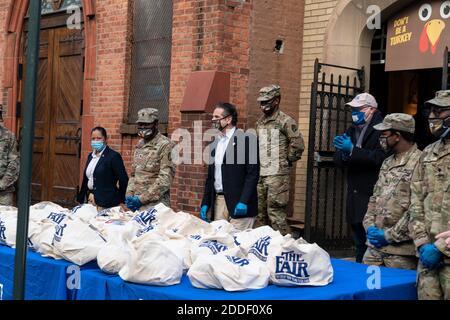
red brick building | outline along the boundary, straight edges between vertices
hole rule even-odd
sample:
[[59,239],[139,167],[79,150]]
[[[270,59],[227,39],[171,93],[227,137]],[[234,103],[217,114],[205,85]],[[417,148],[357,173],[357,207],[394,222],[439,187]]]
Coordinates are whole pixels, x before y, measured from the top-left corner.
[[[194,122],[200,120],[204,130],[210,127],[211,107],[221,99],[237,105],[239,114],[239,128],[251,128],[261,113],[256,100],[259,87],[278,82],[282,88],[282,109],[296,119],[300,117],[300,88],[303,35],[304,1],[292,0],[267,1],[263,0],[159,0],[155,1],[137,0],[52,0],[43,2],[38,95],[33,172],[33,200],[50,200],[65,203],[72,201],[90,149],[90,129],[96,125],[105,126],[109,135],[109,145],[121,153],[129,170],[137,137],[135,122],[137,110],[142,107],[157,107],[161,114],[161,130],[170,137],[175,130],[182,128],[194,131]],[[0,65],[1,94],[0,101],[4,107],[3,114],[6,125],[18,134],[22,115],[23,80],[26,76],[24,65],[26,42],[28,0],[0,0],[0,56],[4,60]],[[176,179],[170,192],[173,209],[196,213],[202,196],[206,170],[205,164],[182,164],[177,167]],[[292,205],[295,213],[304,211],[304,174],[292,174],[292,183],[299,185],[292,189]],[[208,144],[206,140],[201,147],[192,145],[193,156]],[[304,160],[296,166],[304,173]],[[75,28],[79,17],[81,28]],[[308,136],[301,126],[303,136]]]

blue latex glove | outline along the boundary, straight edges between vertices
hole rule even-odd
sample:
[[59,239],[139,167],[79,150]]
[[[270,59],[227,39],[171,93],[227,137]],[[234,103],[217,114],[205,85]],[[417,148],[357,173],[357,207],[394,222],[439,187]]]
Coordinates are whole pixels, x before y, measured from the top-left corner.
[[389,244],[389,242],[385,239],[385,235],[384,230],[378,229],[379,228],[375,228],[370,230],[370,234],[368,231],[368,237],[369,242],[377,248],[380,248]]
[[333,140],[333,144],[337,149],[337,145],[339,145],[343,142],[344,138],[344,135],[340,135],[336,136]]
[[207,217],[208,207],[207,205],[203,205],[201,208],[200,214],[200,218],[205,221],[208,221]]
[[378,228],[374,226],[370,226],[367,230],[367,235],[368,235],[372,234],[378,230]]
[[248,206],[245,204],[241,202],[239,202],[236,206],[234,213],[235,216],[245,216],[247,213]]
[[425,244],[419,248],[420,258],[421,261],[424,266],[428,269],[433,269],[437,267],[441,261],[443,255],[434,244]]
[[138,196],[127,196],[125,200],[125,203],[127,207],[133,211],[139,210],[139,209],[142,205],[142,204]]
[[353,149],[353,144],[350,137],[345,134],[344,135],[335,137],[333,143],[336,149],[340,150],[350,155]]

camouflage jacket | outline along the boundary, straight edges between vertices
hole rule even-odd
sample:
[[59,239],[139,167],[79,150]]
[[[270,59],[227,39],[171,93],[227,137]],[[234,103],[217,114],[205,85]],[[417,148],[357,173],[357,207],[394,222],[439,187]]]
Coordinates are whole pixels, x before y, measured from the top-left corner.
[[411,217],[411,222],[410,227],[414,242],[417,248],[428,243],[434,243],[437,247],[446,257],[446,263],[450,261],[450,249],[446,247],[445,240],[443,239],[436,240],[434,236],[448,229],[448,222],[450,219],[450,139],[446,140],[439,140],[425,148],[412,178],[411,193],[411,205],[409,209]]
[[0,192],[12,192],[15,190],[14,185],[17,180],[19,176],[20,166],[19,155],[16,138],[12,132],[6,128],[0,125]]
[[127,191],[127,195],[135,195],[139,196],[142,205],[156,204],[160,201],[169,206],[170,192],[170,188],[175,172],[175,167],[171,158],[171,154],[173,147],[173,143],[166,137],[159,133],[153,139],[147,142],[140,140],[135,151],[131,177],[128,184]]
[[305,147],[303,138],[294,119],[278,109],[272,116],[268,117],[263,116],[256,122],[256,129],[259,141],[260,169],[260,175],[265,176],[282,175],[289,174],[289,169],[293,163],[300,159]]
[[[422,153],[415,144],[410,150],[397,156],[393,155],[389,157],[384,161],[380,171],[378,180],[374,188],[374,192],[369,201],[368,209],[364,218],[363,223],[366,230],[371,226],[375,226],[385,231],[385,238],[390,244],[377,250],[390,254],[403,255],[415,255],[415,248],[409,232],[409,227],[410,217],[408,209],[411,202],[411,193],[410,184],[414,170],[417,166]],[[373,246],[369,242],[368,246]]]

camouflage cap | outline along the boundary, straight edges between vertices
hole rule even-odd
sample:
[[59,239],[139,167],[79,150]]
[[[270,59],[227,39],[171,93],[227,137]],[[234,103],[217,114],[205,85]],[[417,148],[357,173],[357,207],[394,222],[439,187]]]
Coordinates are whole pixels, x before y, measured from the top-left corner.
[[410,115],[402,113],[393,113],[388,115],[384,118],[383,122],[378,124],[374,126],[374,129],[379,130],[377,131],[395,130],[412,133],[416,132],[415,131],[415,122],[414,118]]
[[441,107],[445,108],[446,107],[450,107],[450,90],[440,90],[442,91],[437,91],[436,94],[435,98],[432,99],[425,102],[425,105],[433,105],[437,107]]
[[262,101],[268,101],[276,97],[280,97],[281,96],[280,87],[279,85],[272,85],[265,87],[261,88],[259,92],[259,96],[257,99],[257,101],[261,102]]
[[138,118],[136,122],[137,123],[152,123],[158,120],[159,120],[158,111],[157,109],[151,108],[145,108],[138,111]]

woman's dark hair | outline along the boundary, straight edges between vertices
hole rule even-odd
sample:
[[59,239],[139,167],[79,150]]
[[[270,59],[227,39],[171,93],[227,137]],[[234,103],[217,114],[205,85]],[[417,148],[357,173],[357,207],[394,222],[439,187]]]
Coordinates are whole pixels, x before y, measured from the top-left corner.
[[105,128],[98,126],[96,127],[95,127],[91,130],[91,134],[95,131],[99,131],[101,134],[103,138],[104,136],[105,141],[107,138],[107,132]]
[[232,122],[231,122],[233,126],[236,126],[238,119],[238,114],[236,108],[233,104],[229,103],[220,102],[214,107],[216,108],[220,108],[224,110],[226,114],[224,115],[227,116],[232,116]]

